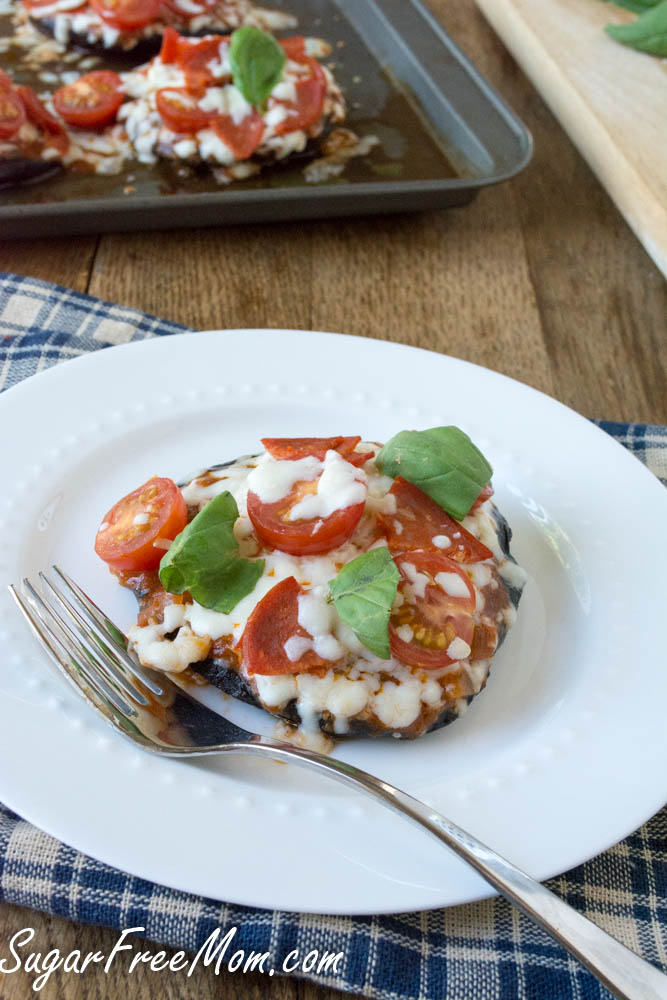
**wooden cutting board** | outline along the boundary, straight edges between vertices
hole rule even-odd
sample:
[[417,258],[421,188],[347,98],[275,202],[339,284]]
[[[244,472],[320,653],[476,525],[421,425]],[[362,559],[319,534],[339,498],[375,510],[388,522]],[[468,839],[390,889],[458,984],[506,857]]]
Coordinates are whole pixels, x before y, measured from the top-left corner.
[[604,33],[604,24],[631,21],[635,15],[600,0],[477,0],[478,6],[534,84],[610,194],[632,229],[663,273],[667,276],[667,60],[634,51],[615,42]]

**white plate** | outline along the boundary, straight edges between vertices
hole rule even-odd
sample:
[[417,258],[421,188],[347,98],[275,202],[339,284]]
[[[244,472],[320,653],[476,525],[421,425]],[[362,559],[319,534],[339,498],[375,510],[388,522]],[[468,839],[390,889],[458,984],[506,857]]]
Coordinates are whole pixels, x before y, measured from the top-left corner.
[[[117,586],[91,549],[100,516],[114,501],[154,473],[179,479],[203,467],[258,448],[260,436],[354,434],[385,441],[399,429],[457,423],[472,436],[493,463],[498,504],[516,532],[512,551],[531,576],[514,627],[495,661],[487,688],[456,724],[413,743],[357,740],[340,746],[337,754],[426,800],[540,879],[569,868],[623,838],[665,802],[667,672],[664,662],[665,491],[620,445],[578,415],[524,385],[461,361],[394,344],[318,333],[271,331],[230,331],[163,338],[112,348],[49,370],[0,396],[3,443],[0,543],[0,581],[11,582],[58,561],[125,627],[134,617],[134,598]],[[359,795],[293,767],[250,761],[162,761],[136,750],[103,725],[51,670],[1,588],[0,728],[4,746],[0,799],[27,819],[82,851],[131,873],[177,888],[237,903],[292,910],[337,913],[376,913],[450,905],[488,895],[487,884],[425,834]],[[234,704],[232,708],[272,731],[260,712]]]

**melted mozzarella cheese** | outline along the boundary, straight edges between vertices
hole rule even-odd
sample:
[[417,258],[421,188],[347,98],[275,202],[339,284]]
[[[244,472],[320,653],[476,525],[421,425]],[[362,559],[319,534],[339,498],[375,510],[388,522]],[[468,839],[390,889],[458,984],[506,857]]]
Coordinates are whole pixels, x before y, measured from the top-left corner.
[[420,573],[412,563],[405,561],[401,561],[401,566],[410,581],[410,585],[404,586],[404,592],[409,599],[414,597],[421,598],[425,597],[426,588],[429,583],[429,579],[427,575]]
[[383,684],[381,690],[374,695],[372,701],[372,707],[375,714],[385,726],[391,729],[400,729],[411,725],[419,715],[421,707],[421,684],[417,679],[403,679],[399,684],[389,680]]
[[244,118],[251,114],[253,110],[252,106],[247,102],[237,87],[230,85],[220,87],[209,87],[203,97],[199,100],[198,105],[203,111],[231,116],[235,124],[240,124]]
[[291,509],[290,520],[326,518],[338,510],[363,503],[367,497],[366,477],[364,472],[343,459],[338,452],[331,450],[326,453],[325,461],[321,465],[321,474],[317,482],[317,489],[315,493],[307,495]]
[[214,130],[207,128],[196,132],[200,156],[205,160],[213,161],[224,165],[234,163],[236,158],[230,147],[227,146]]
[[211,60],[207,64],[207,69],[215,79],[222,79],[231,75],[232,71],[229,59],[229,46],[226,44],[221,44],[219,48],[219,54],[218,59]]
[[226,491],[230,492],[236,502],[241,518],[247,518],[246,500],[248,489],[248,476],[250,471],[255,468],[258,459],[249,456],[232,465],[223,467],[206,474],[207,484],[202,486],[201,477],[195,477],[181,490],[186,503],[201,508],[210,500]]
[[313,481],[321,474],[322,464],[317,458],[310,456],[295,461],[285,460],[279,461],[273,458],[267,453],[258,460],[256,467],[247,477],[248,490],[256,494],[263,503],[271,503],[276,502],[289,494],[298,481]]
[[449,537],[445,535],[435,535],[431,540],[434,546],[440,549],[446,549],[450,547],[452,543]]
[[298,596],[298,623],[312,636],[312,648],[317,655],[328,660],[337,660],[342,658],[345,651],[340,641],[333,635],[333,631],[339,618],[333,604],[327,601],[326,596],[328,589],[320,585]]
[[461,637],[457,637],[451,641],[446,651],[448,656],[453,660],[465,660],[471,654],[471,647]]
[[[279,82],[273,89],[271,93],[271,97],[280,101],[287,101],[296,104],[297,102],[297,92],[295,82],[287,80]],[[74,0],[70,0],[70,2],[74,2]]]
[[469,597],[469,590],[467,585],[463,578],[456,573],[450,572],[441,572],[435,575],[435,581],[447,595],[452,597],[465,598]]
[[524,587],[527,581],[527,573],[512,559],[508,559],[501,548],[495,522],[489,511],[490,507],[487,500],[478,510],[464,518],[462,523],[464,527],[478,538],[485,546],[491,550],[498,565],[498,572],[502,579],[510,586],[520,589]]
[[175,143],[173,149],[177,156],[182,159],[187,159],[196,155],[197,151],[197,145],[194,140],[186,139]]
[[178,7],[179,11],[187,15],[196,15],[202,13],[202,6],[203,5],[191,2],[191,0],[176,0],[176,6]]
[[144,70],[125,74],[123,81],[125,93],[132,98],[142,97],[162,89],[171,87],[182,88],[186,86],[186,77],[182,70],[174,64],[168,63],[163,63],[159,60],[153,60]]
[[277,104],[268,109],[265,115],[265,121],[266,125],[269,129],[274,130],[289,116],[286,107],[282,104]]
[[[129,645],[136,653],[142,665],[167,672],[178,673],[183,671],[192,663],[206,659],[210,649],[211,641],[209,637],[197,636],[185,623],[185,605],[172,604],[165,607],[163,623],[145,626],[133,626],[128,633]],[[165,635],[179,629],[174,639],[168,640]]]
[[335,511],[364,502],[367,495],[367,481],[365,473],[348,462],[337,451],[329,450],[323,462],[312,456],[296,460],[277,460],[266,454],[259,459],[256,466],[247,477],[247,487],[264,503],[274,503],[289,495],[296,483],[317,481],[316,490],[304,496],[290,511],[289,520],[294,521],[305,519],[310,520],[329,517]]
[[347,732],[349,718],[363,710],[369,699],[369,693],[366,685],[351,681],[329,670],[324,677],[311,674],[301,674],[296,676],[296,701],[303,728],[307,731],[316,731],[319,727],[319,718],[324,711],[329,712],[334,718],[334,730],[340,734]]
[[283,646],[285,652],[288,658],[292,662],[298,662],[307,651],[312,650],[313,646],[312,639],[296,634],[287,639]]
[[295,675],[277,675],[271,676],[255,675],[255,682],[259,697],[264,704],[274,708],[283,707],[295,698],[297,694],[296,680]]

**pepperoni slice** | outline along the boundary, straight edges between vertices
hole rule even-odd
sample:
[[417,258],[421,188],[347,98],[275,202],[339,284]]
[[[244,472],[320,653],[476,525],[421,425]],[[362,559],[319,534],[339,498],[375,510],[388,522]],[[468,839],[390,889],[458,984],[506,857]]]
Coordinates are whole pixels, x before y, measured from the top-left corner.
[[310,670],[330,668],[333,662],[323,659],[311,649],[307,649],[296,660],[291,660],[284,646],[291,639],[297,637],[307,640],[311,638],[307,632],[298,622],[298,596],[304,592],[294,577],[290,577],[275,585],[256,606],[250,615],[241,640],[243,658],[249,674],[273,675],[303,673]]
[[321,116],[327,90],[327,81],[324,72],[315,58],[303,57],[297,61],[308,66],[311,71],[309,76],[299,80],[295,84],[296,97],[294,101],[275,101],[284,105],[287,111],[287,116],[275,128],[276,134],[283,134],[299,130],[307,130],[318,122]]
[[378,520],[387,538],[388,546],[392,554],[417,549],[441,551],[450,559],[466,564],[485,560],[493,556],[492,551],[478,540],[457,521],[444,511],[435,501],[416,486],[399,476],[395,481],[389,493],[396,498],[396,514],[379,515]]
[[356,452],[355,448],[362,438],[359,436],[337,436],[325,438],[262,438],[262,444],[272,457],[279,460],[297,460],[310,456],[315,457],[324,462],[327,450],[337,450],[345,460],[358,467],[362,466],[371,457],[369,453]]
[[155,96],[157,110],[167,127],[177,133],[194,133],[208,126],[210,118],[209,114],[198,107],[195,98],[184,88],[171,87],[158,90]]
[[245,115],[239,122],[235,122],[231,115],[218,115],[211,122],[212,129],[232,152],[237,160],[244,160],[249,158],[261,144],[265,129],[264,119],[253,109],[250,114]]

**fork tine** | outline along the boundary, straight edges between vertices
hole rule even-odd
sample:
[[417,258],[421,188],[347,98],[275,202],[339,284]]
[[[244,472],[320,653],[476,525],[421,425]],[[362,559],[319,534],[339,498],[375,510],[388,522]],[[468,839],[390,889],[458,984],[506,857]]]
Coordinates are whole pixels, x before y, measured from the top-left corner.
[[103,705],[110,702],[115,709],[124,715],[131,710],[103,681],[90,674],[75,658],[56,634],[50,631],[48,626],[35,608],[21,596],[13,585],[9,585],[8,589],[38,642],[47,653],[60,672],[70,684],[82,697],[96,708],[100,708],[98,701]]
[[[136,702],[144,708],[148,703],[148,699],[122,674],[119,661],[104,641],[95,634],[87,631],[89,625],[76,610],[41,571],[39,577],[43,587],[48,589],[49,593],[73,624],[72,628],[58,613],[58,618],[62,621],[70,634],[75,636],[89,651],[105,674],[109,675],[110,684],[112,678],[115,685]],[[48,605],[52,609],[52,603]]]
[[86,622],[98,635],[105,643],[111,642],[118,658],[121,662],[138,680],[158,697],[164,693],[162,688],[148,676],[134,660],[128,654],[126,645],[127,641],[122,631],[105,614],[65,571],[61,570],[59,566],[55,565],[51,568],[63,581],[79,604],[89,617]]
[[[98,660],[77,637],[57,613],[34,588],[28,579],[23,579],[22,584],[23,590],[33,611],[37,614],[45,628],[73,660],[78,670],[84,673],[87,681],[94,683],[97,689],[101,689],[116,708],[126,716],[136,716],[136,709],[124,699],[121,693],[114,684],[112,679]],[[54,625],[58,630],[59,634],[54,633]]]

